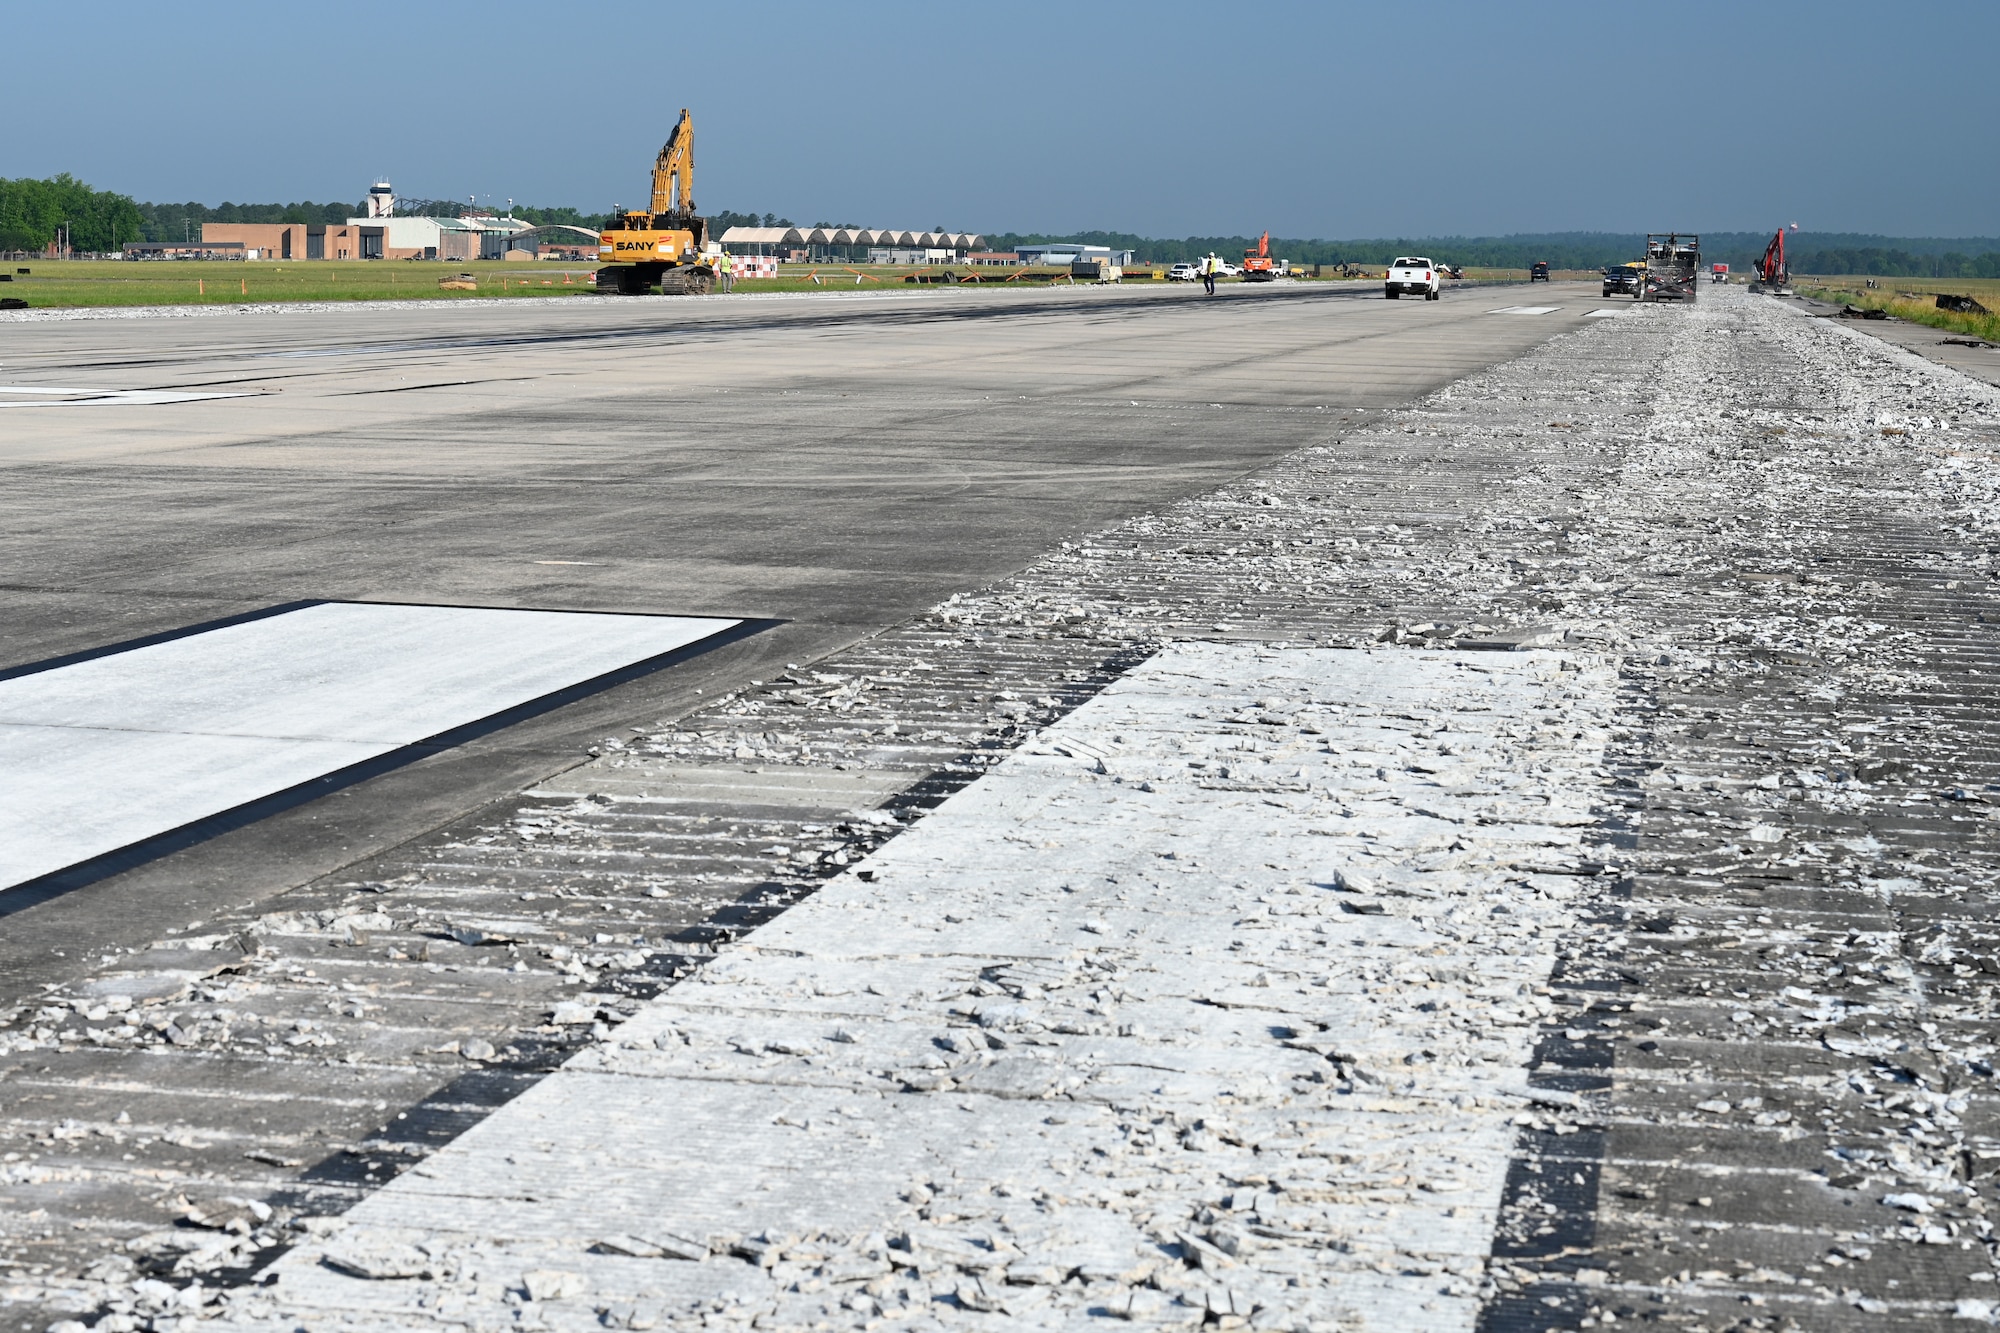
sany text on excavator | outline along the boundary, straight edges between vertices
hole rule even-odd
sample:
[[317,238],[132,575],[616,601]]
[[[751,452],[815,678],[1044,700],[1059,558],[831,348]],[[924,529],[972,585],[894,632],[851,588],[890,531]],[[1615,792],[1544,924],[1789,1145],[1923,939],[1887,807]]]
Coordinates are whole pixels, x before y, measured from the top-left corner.
[[1789,295],[1789,268],[1785,253],[1786,228],[1781,228],[1774,236],[1756,267],[1756,277],[1750,286],[1751,291],[1779,295]]
[[1245,249],[1241,280],[1245,282],[1275,281],[1274,265],[1269,253],[1269,238],[1267,230],[1261,237],[1255,250]]
[[678,123],[657,157],[652,176],[650,211],[616,211],[600,233],[598,290],[631,295],[647,294],[657,288],[665,294],[705,294],[713,288],[719,265],[725,262],[719,244],[709,240],[707,219],[695,215],[692,194],[692,125],[690,111],[682,109]]

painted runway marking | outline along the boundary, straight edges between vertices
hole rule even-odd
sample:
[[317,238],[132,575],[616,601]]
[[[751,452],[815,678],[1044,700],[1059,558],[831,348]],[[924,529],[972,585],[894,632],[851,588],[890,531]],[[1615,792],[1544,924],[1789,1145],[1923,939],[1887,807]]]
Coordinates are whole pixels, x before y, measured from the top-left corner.
[[728,619],[345,603],[321,603],[0,681],[0,891],[403,749],[684,647],[742,623]]
[[1491,310],[1487,313],[1527,315],[1538,315],[1552,313],[1561,309],[1561,307],[1547,306],[1513,306]]
[[1584,317],[1589,318],[1612,317],[1627,313],[1633,307],[1623,307],[1621,308],[1604,308],[1592,310],[1585,313]]
[[0,395],[21,395],[23,400],[17,401],[0,398],[0,409],[15,408],[129,405],[155,405],[259,395],[236,392],[196,391],[145,389],[119,390],[34,386],[0,386]]

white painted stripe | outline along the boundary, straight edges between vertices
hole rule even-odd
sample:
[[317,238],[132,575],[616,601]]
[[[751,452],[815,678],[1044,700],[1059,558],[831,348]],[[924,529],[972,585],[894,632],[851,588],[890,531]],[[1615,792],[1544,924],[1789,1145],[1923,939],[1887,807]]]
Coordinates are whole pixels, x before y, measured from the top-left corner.
[[[862,1326],[839,1302],[877,1273],[879,1301],[948,1328],[1084,1327],[1090,1308],[1165,1300],[1142,1283],[1284,1313],[1297,1326],[1470,1331],[1550,968],[1579,880],[1516,867],[1574,862],[1589,828],[1616,676],[1607,666],[1551,653],[1460,655],[1402,650],[1278,651],[1239,644],[1170,647],[867,861],[733,947],[550,1077],[278,1262],[276,1285],[243,1295],[217,1327],[280,1329],[307,1318],[354,1329],[426,1326],[438,1309],[473,1327],[504,1317],[502,1274],[544,1270],[552,1325],[582,1327],[594,1309],[632,1301],[668,1327],[694,1327],[698,1302],[721,1301],[768,1327]],[[590,1248],[618,1237],[740,1238],[813,1235],[839,1285],[795,1284],[805,1267],[628,1258]],[[1161,1253],[1182,1232],[1242,1247],[1193,1271]],[[436,1274],[399,1282],[361,1280],[320,1262],[329,1252],[353,1270]],[[867,1251],[887,1236],[908,1236],[902,1272]],[[957,1307],[975,1274],[1004,1315]]]
[[1487,313],[1527,315],[1540,315],[1558,311],[1562,307],[1546,306],[1513,306],[1491,310]]
[[20,401],[0,400],[0,410],[34,408],[165,404],[256,396],[238,392],[183,391],[173,390],[74,390],[14,389],[3,392],[43,395],[66,394],[70,397],[35,397]]
[[0,681],[0,889],[45,875],[692,643],[741,622],[717,619],[331,602]]
[[1605,308],[1592,310],[1586,313],[1584,317],[1589,318],[1614,317],[1628,313],[1634,307],[1622,307],[1620,308]]

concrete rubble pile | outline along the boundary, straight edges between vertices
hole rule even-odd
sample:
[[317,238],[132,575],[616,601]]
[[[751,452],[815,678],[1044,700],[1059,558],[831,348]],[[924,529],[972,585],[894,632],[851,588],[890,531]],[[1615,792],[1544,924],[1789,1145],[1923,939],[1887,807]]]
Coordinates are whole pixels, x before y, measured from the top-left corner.
[[[249,995],[310,994],[256,1050],[408,1071],[365,983],[300,985],[312,970],[277,946],[290,930],[479,967],[483,985],[533,985],[543,1033],[480,1032],[435,1058],[521,1069],[523,1095],[451,1145],[395,1143],[340,1200],[198,1167],[171,1181],[197,1218],[111,1246],[89,1266],[12,1280],[15,1296],[125,1320],[107,1326],[381,1327],[1030,1326],[1094,1319],[1308,1328],[1583,1327],[1647,1319],[1689,1329],[1967,1326],[2000,1321],[1986,1200],[2000,1161],[1993,1121],[1993,699],[2000,394],[1851,330],[1725,288],[1692,310],[1640,308],[1586,327],[1234,485],[1076,542],[1008,582],[686,719],[608,744],[590,769],[605,779],[663,763],[950,775],[919,803],[738,824],[745,861],[784,867],[791,912],[699,948],[646,931],[555,941],[532,913],[463,912],[445,867],[555,845],[581,860],[645,824],[627,796],[532,798],[362,885],[324,886],[265,921],[215,923],[146,981],[53,994],[0,1029],[15,1058],[121,1043],[175,1059],[244,1040]],[[52,1119],[0,1167],[22,1188],[69,1189],[97,1170],[90,1146],[187,1130],[118,1124],[108,1113]],[[1453,838],[1383,858],[1321,831],[1380,817],[1384,829],[1437,825]],[[1573,810],[1533,856],[1502,846],[1514,803]],[[674,875],[616,872],[635,913]],[[1467,681],[1391,719],[1400,687]]]

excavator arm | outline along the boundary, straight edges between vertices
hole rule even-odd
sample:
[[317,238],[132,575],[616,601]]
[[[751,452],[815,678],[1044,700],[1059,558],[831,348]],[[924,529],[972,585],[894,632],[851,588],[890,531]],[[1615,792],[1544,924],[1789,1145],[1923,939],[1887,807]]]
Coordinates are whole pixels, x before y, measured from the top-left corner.
[[692,196],[692,125],[690,111],[684,108],[672,133],[659,153],[653,170],[651,211],[655,216],[664,214],[687,215],[695,211]]
[[1776,285],[1784,282],[1788,274],[1784,251],[1784,230],[1780,229],[1769,244],[1758,266],[1760,280],[1767,284]]

